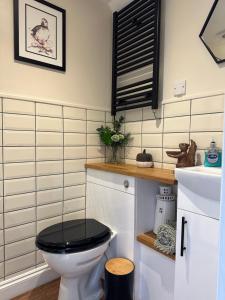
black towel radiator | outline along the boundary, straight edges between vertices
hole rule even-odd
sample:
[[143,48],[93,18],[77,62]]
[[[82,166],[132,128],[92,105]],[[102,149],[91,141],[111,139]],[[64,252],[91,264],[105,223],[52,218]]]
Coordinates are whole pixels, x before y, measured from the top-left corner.
[[[158,93],[159,71],[160,34],[160,0],[135,0],[118,12],[114,12],[113,17],[113,50],[112,73],[112,115],[116,115],[117,112],[126,110],[150,106],[154,109],[158,109]],[[140,70],[148,66],[152,71],[148,78],[140,81],[136,81],[124,86],[118,87],[118,78],[131,72]]]

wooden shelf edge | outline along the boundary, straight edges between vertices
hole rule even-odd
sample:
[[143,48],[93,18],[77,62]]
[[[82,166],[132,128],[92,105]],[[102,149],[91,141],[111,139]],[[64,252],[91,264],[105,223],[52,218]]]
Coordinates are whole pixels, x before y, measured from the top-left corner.
[[175,255],[169,255],[164,253],[155,247],[154,243],[156,239],[156,235],[151,231],[149,232],[143,233],[138,235],[137,237],[137,241],[154,250],[162,255],[163,255],[173,260],[175,260]]
[[125,175],[134,177],[142,179],[157,181],[166,184],[172,185],[177,183],[176,179],[175,178],[174,171],[172,170],[160,168],[138,168],[137,166],[128,164],[120,164],[98,163],[86,163],[85,166],[86,168],[99,170],[109,172]]

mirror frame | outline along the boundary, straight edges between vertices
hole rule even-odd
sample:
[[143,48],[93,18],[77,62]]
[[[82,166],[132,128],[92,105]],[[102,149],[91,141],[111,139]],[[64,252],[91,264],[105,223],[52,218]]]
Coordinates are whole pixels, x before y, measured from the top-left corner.
[[214,54],[210,48],[205,42],[203,38],[203,35],[210,20],[214,12],[219,1],[220,0],[215,0],[215,2],[214,2],[212,7],[209,13],[202,29],[199,35],[200,38],[203,43],[213,58],[216,63],[218,64],[223,63],[225,62],[225,58],[223,59],[218,59]]

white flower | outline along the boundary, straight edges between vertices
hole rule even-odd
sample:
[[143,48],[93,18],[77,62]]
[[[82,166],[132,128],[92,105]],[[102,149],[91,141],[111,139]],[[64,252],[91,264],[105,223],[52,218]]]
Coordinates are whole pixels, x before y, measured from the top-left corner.
[[111,138],[112,141],[115,142],[119,142],[120,138],[121,137],[117,134],[114,134]]
[[124,135],[123,134],[119,134],[119,138],[120,140],[124,140]]

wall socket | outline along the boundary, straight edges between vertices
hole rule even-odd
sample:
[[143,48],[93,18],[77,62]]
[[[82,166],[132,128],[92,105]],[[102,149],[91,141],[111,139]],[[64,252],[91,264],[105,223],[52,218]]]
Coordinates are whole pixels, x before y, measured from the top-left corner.
[[186,93],[186,80],[176,80],[174,83],[174,96],[178,97],[181,96],[185,95]]

